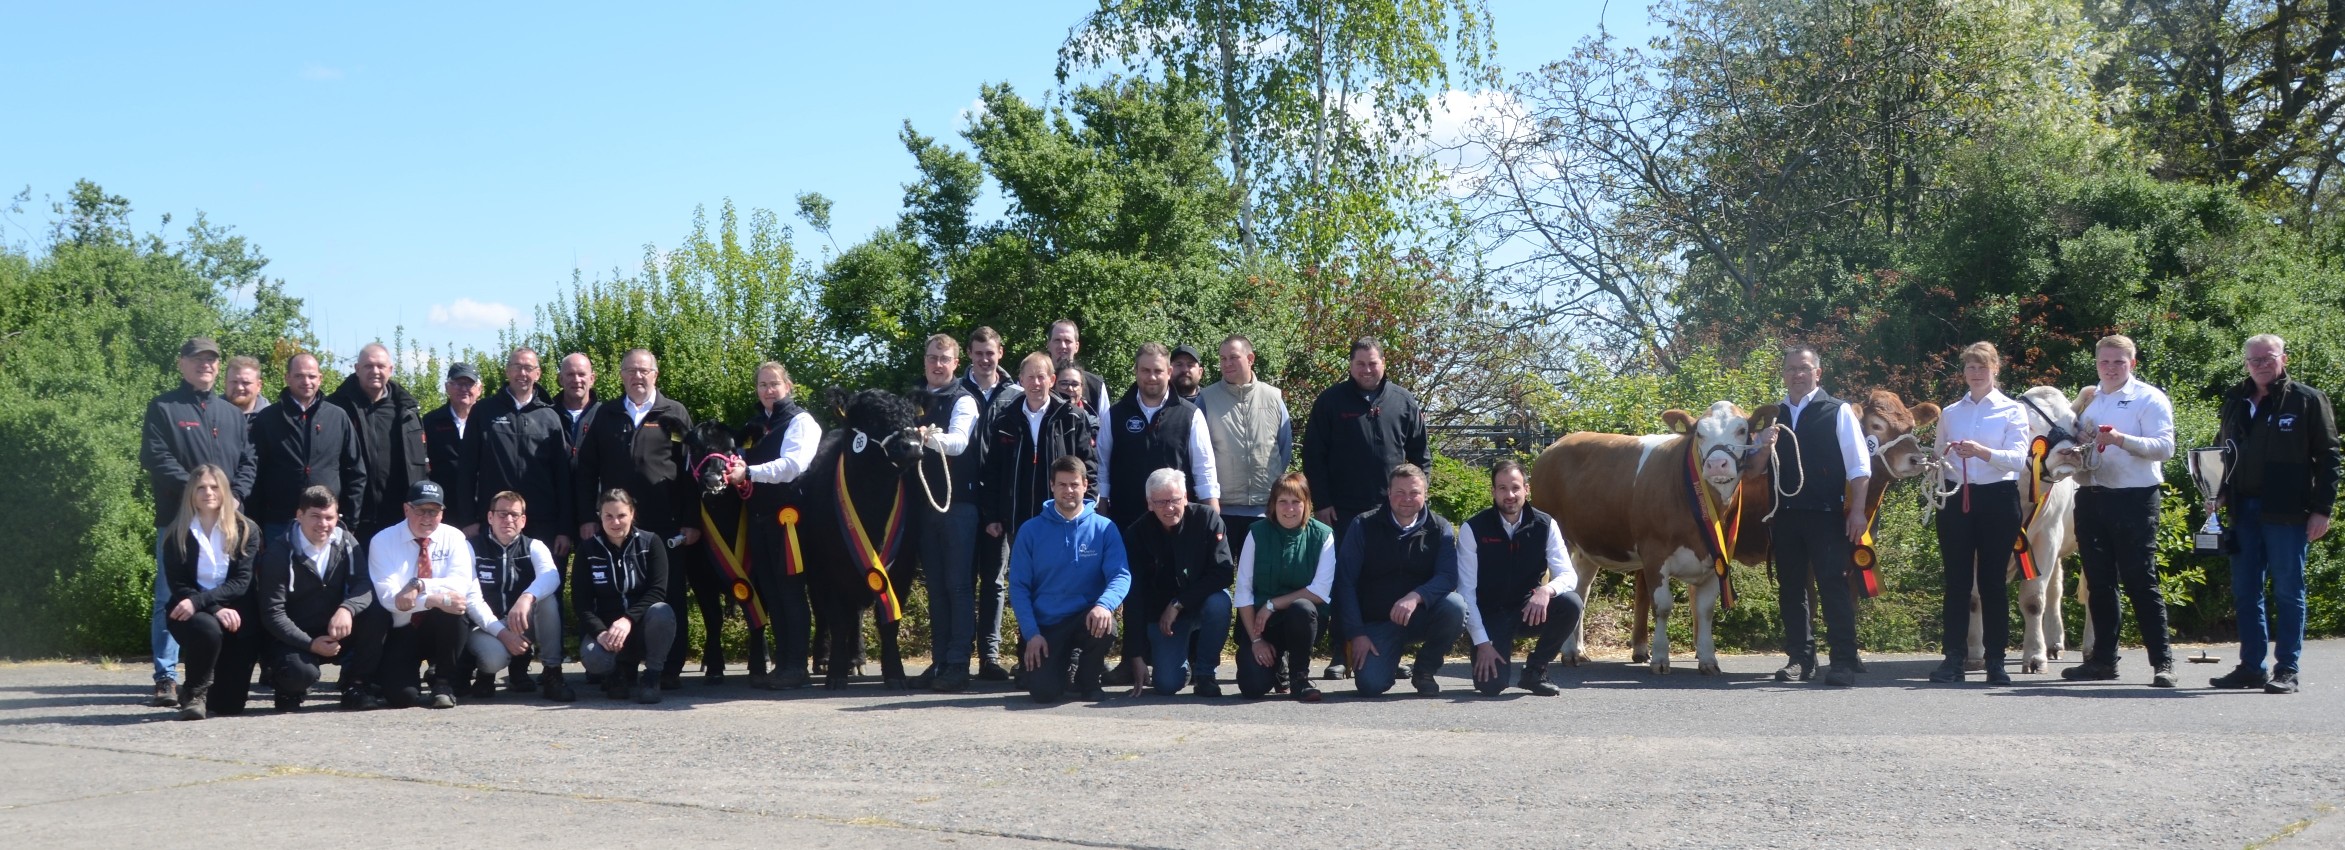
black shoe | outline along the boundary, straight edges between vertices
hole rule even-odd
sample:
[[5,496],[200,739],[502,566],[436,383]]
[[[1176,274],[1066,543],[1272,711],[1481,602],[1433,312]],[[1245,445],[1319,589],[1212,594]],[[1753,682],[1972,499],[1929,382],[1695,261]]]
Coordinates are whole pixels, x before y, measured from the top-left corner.
[[1814,680],[1817,666],[1811,661],[1797,661],[1788,663],[1774,673],[1774,681],[1781,683],[1788,683],[1793,681],[1806,682]]
[[2265,693],[2278,695],[2299,693],[2299,686],[2296,671],[2278,671],[2272,675],[2263,688]]
[[169,708],[178,706],[179,702],[178,686],[176,682],[171,680],[162,680],[154,683],[153,694],[147,702],[148,706],[154,707]]
[[722,686],[727,680],[727,674],[721,669],[713,669],[703,672],[702,682],[703,686]]
[[385,707],[385,703],[381,698],[369,693],[362,687],[352,687],[344,689],[340,702],[341,709],[347,711],[363,711],[379,709]]
[[1203,698],[1217,698],[1223,696],[1223,691],[1216,680],[1208,678],[1198,678],[1192,684],[1192,695]]
[[1351,671],[1344,663],[1330,663],[1324,670],[1321,678],[1325,680],[1342,680],[1351,678]]
[[1826,685],[1836,687],[1849,687],[1855,684],[1855,670],[1853,665],[1835,663],[1826,668],[1823,680]]
[[1554,685],[1548,681],[1544,671],[1526,668],[1519,677],[1517,687],[1532,694],[1542,696],[1556,696],[1560,694],[1560,690]]
[[1998,662],[1989,666],[1985,672],[1985,683],[1990,686],[2007,686],[2012,684],[2012,679],[2006,667]]
[[497,692],[496,680],[493,673],[478,673],[467,690],[460,694],[471,699],[486,700],[493,699]]
[[1945,659],[1928,676],[1929,681],[1933,683],[1959,683],[1964,680],[1965,674],[1962,661],[1955,659]]
[[2173,688],[2177,686],[2177,679],[2171,663],[2158,664],[2154,669],[2151,686],[2158,688]]
[[752,673],[747,678],[747,684],[751,689],[762,690],[773,690],[775,686],[772,675],[761,673]]
[[557,669],[545,671],[540,680],[540,693],[547,700],[559,703],[568,703],[576,701],[576,694],[566,681],[562,672]]
[[659,704],[663,698],[663,688],[650,683],[648,676],[646,681],[633,689],[632,697],[637,704]]
[[809,684],[809,677],[806,672],[798,670],[790,670],[775,674],[773,678],[773,688],[777,690],[792,690],[804,688]]
[[1859,658],[1852,658],[1845,665],[1852,674],[1862,674],[1868,672],[1865,663]]
[[1109,693],[1103,688],[1095,687],[1083,693],[1081,697],[1084,701],[1095,702],[1104,702],[1110,698]]
[[1323,693],[1317,688],[1306,684],[1294,693],[1298,701],[1306,703],[1320,703],[1323,699]]
[[2114,663],[2088,661],[2062,671],[2061,678],[2072,681],[2106,681],[2121,678]]
[[968,691],[970,680],[968,674],[956,671],[947,671],[936,676],[930,686],[934,691],[944,693],[962,693]]
[[2260,666],[2251,667],[2246,665],[2238,665],[2230,672],[2224,675],[2210,680],[2210,687],[2217,689],[2248,689],[2265,687],[2270,681],[2265,672]]
[[658,687],[662,690],[679,690],[683,687],[680,673],[669,673],[663,672],[658,677]]
[[1010,679],[1010,672],[1000,664],[998,660],[989,658],[981,661],[978,667],[976,678],[985,681],[1006,681]]
[[302,704],[302,696],[298,694],[290,696],[278,694],[273,697],[273,704],[276,711],[280,713],[290,713],[299,711]]
[[180,707],[176,716],[177,720],[188,721],[206,720],[209,716],[207,707],[204,703],[199,701]]
[[939,668],[932,666],[921,673],[914,676],[911,682],[911,687],[920,690],[932,690],[939,676]]
[[442,681],[434,681],[431,686],[432,696],[427,706],[432,709],[445,709],[457,707],[457,692],[449,683]]
[[1430,675],[1416,676],[1412,675],[1411,681],[1414,688],[1419,695],[1433,696],[1441,693],[1441,687],[1435,677]]
[[602,676],[601,686],[606,697],[615,700],[621,700],[628,699],[630,695],[630,688],[624,678],[615,674]]
[[1132,665],[1128,663],[1120,663],[1103,673],[1100,684],[1104,686],[1128,686],[1134,684],[1135,676]]

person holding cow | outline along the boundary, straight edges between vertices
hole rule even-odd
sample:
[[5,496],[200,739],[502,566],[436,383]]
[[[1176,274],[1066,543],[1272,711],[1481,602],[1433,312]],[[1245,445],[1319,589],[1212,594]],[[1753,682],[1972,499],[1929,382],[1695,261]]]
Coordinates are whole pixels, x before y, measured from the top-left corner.
[[924,498],[910,501],[923,514],[918,522],[918,555],[928,595],[931,644],[934,664],[915,681],[918,686],[955,693],[967,689],[975,632],[975,578],[972,574],[977,519],[976,499],[982,447],[972,450],[979,413],[975,397],[960,383],[958,374],[959,343],[949,335],[937,334],[928,338],[924,356],[924,385],[913,395],[921,410],[915,421],[925,449],[919,461],[923,470],[915,485],[928,488]]
[[1336,556],[1333,529],[1314,518],[1308,481],[1301,473],[1286,473],[1272,487],[1270,521],[1251,524],[1239,553],[1234,588],[1234,602],[1240,623],[1237,677],[1242,696],[1258,700],[1278,687],[1282,661],[1286,684],[1300,702],[1320,702],[1321,691],[1309,683],[1308,666],[1325,607],[1332,595]]
[[182,507],[183,491],[193,470],[208,463],[228,472],[231,492],[240,499],[250,496],[254,479],[254,463],[244,415],[215,394],[222,353],[215,340],[196,336],[183,342],[176,362],[181,381],[179,386],[150,400],[144,415],[139,456],[154,495],[155,573],[150,621],[154,690],[148,705],[167,708],[181,704],[176,667],[180,649],[167,624],[166,610],[172,604],[171,592],[163,570],[165,540],[174,533],[173,520]]
[[1412,685],[1420,695],[1436,695],[1441,689],[1436,679],[1448,649],[1463,630],[1467,607],[1458,588],[1458,541],[1452,523],[1427,509],[1428,476],[1415,464],[1402,464],[1389,471],[1386,504],[1354,517],[1338,542],[1334,603],[1355,679],[1355,689],[1364,696],[1380,696],[1397,681],[1401,652],[1410,644],[1420,645],[1412,667]]
[[[2242,349],[2247,378],[2226,393],[2221,410],[2220,441],[2237,447],[2224,503],[2232,526],[2232,585],[2241,643],[2241,661],[2234,670],[2210,683],[2225,690],[2261,687],[2271,694],[2296,694],[2307,607],[2305,568],[2309,545],[2329,532],[2340,476],[2340,441],[2333,408],[2324,393],[2288,378],[2285,341],[2276,335],[2261,334],[2248,339]],[[2274,665],[2268,677],[2262,665],[2270,643]],[[2268,618],[2264,592],[2268,578],[2272,597]]]
[[[1177,469],[1190,479],[1195,497],[1218,512],[1219,487],[1214,455],[1203,413],[1197,407],[1170,394],[1170,355],[1163,345],[1154,342],[1142,344],[1133,361],[1135,387],[1109,409],[1100,422],[1096,447],[1099,458],[1100,511],[1122,529],[1145,517],[1149,500],[1143,491],[1148,476],[1159,469]],[[1151,656],[1152,632],[1143,626],[1155,616],[1153,612],[1125,611],[1123,662],[1110,674],[1108,685],[1140,684],[1136,663]]]
[[801,689],[809,682],[811,614],[804,565],[796,562],[790,543],[794,528],[784,527],[783,518],[796,516],[795,483],[812,464],[823,433],[811,415],[792,400],[795,385],[786,367],[778,361],[766,361],[756,371],[757,408],[741,430],[748,445],[742,450],[742,463],[727,470],[728,484],[750,486],[748,543],[754,579],[776,637],[774,689]]
[[2132,340],[2119,334],[2099,339],[2095,351],[2099,384],[2081,391],[2076,406],[2078,439],[2090,438],[2089,461],[2080,473],[2074,515],[2092,633],[2091,654],[2080,664],[2060,673],[2068,681],[2117,680],[2121,592],[2129,603],[2152,668],[2151,686],[2170,689],[2176,685],[2165,607],[2157,576],[2156,553],[2163,487],[2162,464],[2175,453],[2175,421],[2172,403],[2162,391],[2141,381],[2133,374],[2137,348]]
[[669,552],[665,540],[637,525],[638,504],[626,489],[614,488],[602,493],[596,507],[597,533],[584,537],[572,567],[571,586],[581,629],[581,663],[588,675],[599,677],[607,698],[633,698],[638,704],[656,704],[662,700],[663,667],[678,637],[679,619],[666,598],[671,589]]
[[1777,682],[1813,680],[1817,668],[1810,581],[1824,614],[1831,663],[1824,680],[1829,686],[1853,686],[1858,657],[1853,593],[1846,584],[1856,544],[1862,541],[1870,525],[1865,498],[1870,478],[1870,455],[1852,406],[1825,393],[1819,385],[1823,373],[1817,349],[1804,343],[1787,348],[1781,366],[1786,394],[1775,420],[1795,438],[1777,441],[1769,472],[1779,497],[1771,538],[1787,664],[1774,675]]
[[1008,587],[1011,604],[1021,631],[1023,685],[1035,701],[1047,703],[1062,699],[1070,685],[1084,699],[1095,701],[1107,698],[1101,686],[1105,657],[1115,638],[1114,610],[1124,603],[1132,582],[1120,530],[1085,499],[1089,472],[1080,458],[1065,454],[1050,463],[1052,501],[1050,507],[1026,522],[1013,538]]
[[1216,672],[1230,635],[1231,599],[1229,591],[1236,572],[1220,514],[1206,506],[1189,501],[1187,477],[1177,469],[1159,469],[1149,475],[1144,487],[1150,514],[1123,528],[1124,541],[1134,585],[1126,611],[1129,629],[1152,629],[1149,662],[1154,671],[1149,686],[1158,694],[1171,696],[1189,682],[1196,697],[1220,697]]
[[[1324,389],[1314,400],[1305,430],[1302,467],[1320,504],[1315,517],[1333,528],[1340,539],[1352,527],[1351,518],[1385,504],[1389,474],[1402,463],[1430,469],[1431,461],[1423,414],[1413,392],[1387,379],[1385,358],[1379,341],[1362,338],[1350,346],[1349,379]],[[1346,620],[1335,618],[1322,622],[1334,630],[1329,642],[1334,654],[1324,674],[1327,679],[1348,678],[1353,670],[1346,666]]]
[[[1010,408],[996,414],[986,435],[988,445],[979,495],[980,518],[986,536],[1002,540],[1005,548],[1014,544],[1017,532],[1052,500],[1050,469],[1060,457],[1076,457],[1084,466],[1087,480],[1093,464],[1092,421],[1072,396],[1062,396],[1053,391],[1054,362],[1047,354],[1036,352],[1024,357],[1018,368],[1019,394],[1010,398]],[[980,647],[985,653],[979,660],[978,678],[992,681],[1007,680],[1008,674],[998,657],[999,601],[980,596],[978,616]]]
[[1578,576],[1570,561],[1561,529],[1549,515],[1529,506],[1527,472],[1519,461],[1508,459],[1494,465],[1491,472],[1493,505],[1468,520],[1457,549],[1458,593],[1466,602],[1466,627],[1474,645],[1473,678],[1477,691],[1493,697],[1504,691],[1516,636],[1529,630],[1537,639],[1514,686],[1539,696],[1555,696],[1561,692],[1547,680],[1548,667],[1577,626],[1584,606],[1577,592]]
[[[620,372],[624,393],[617,404],[603,403],[584,428],[577,451],[575,516],[588,518],[578,529],[582,539],[600,533],[595,520],[610,489],[624,490],[631,498],[631,528],[646,532],[676,549],[697,545],[701,536],[692,510],[698,503],[682,439],[692,428],[692,417],[682,405],[657,391],[658,361],[649,350],[632,349],[622,359]],[[674,605],[686,597],[689,572],[696,591],[707,599],[700,607],[707,638],[713,643],[721,633],[724,591],[712,568],[695,569],[670,563],[663,555],[661,577],[667,584],[662,600]],[[682,640],[665,646],[665,655],[654,667],[662,673],[658,686],[669,690],[681,688],[680,671],[687,648]]]
[[1933,683],[1962,682],[1974,586],[1982,619],[1985,679],[1989,685],[2007,685],[2011,681],[2006,665],[2010,626],[2007,586],[2008,565],[2023,523],[2018,477],[2026,473],[2028,428],[2025,408],[1998,390],[1999,351],[1983,340],[1965,347],[1960,354],[1967,393],[1941,413],[1936,454],[1955,466],[1960,490],[1947,496],[1948,508],[1939,514],[1936,528],[1943,565],[1942,644],[1944,659],[1928,676]]

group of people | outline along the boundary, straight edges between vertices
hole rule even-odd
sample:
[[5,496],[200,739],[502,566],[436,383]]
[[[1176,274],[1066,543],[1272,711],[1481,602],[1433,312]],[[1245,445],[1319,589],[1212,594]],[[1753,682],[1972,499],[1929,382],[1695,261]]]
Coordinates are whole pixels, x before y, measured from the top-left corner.
[[[917,684],[945,692],[1015,677],[1036,699],[1103,698],[1108,687],[1220,696],[1223,653],[1233,646],[1241,694],[1321,700],[1316,681],[1351,679],[1360,694],[1383,694],[1405,676],[1419,693],[1437,693],[1446,654],[1461,634],[1471,636],[1471,680],[1480,692],[1558,693],[1546,674],[1584,608],[1562,529],[1528,502],[1528,470],[1509,460],[1492,467],[1491,508],[1457,525],[1428,509],[1426,417],[1413,393],[1387,378],[1382,347],[1367,339],[1351,346],[1348,378],[1316,395],[1299,438],[1282,391],[1258,379],[1251,341],[1233,334],[1217,346],[1220,380],[1207,384],[1196,348],[1143,344],[1131,360],[1131,388],[1111,400],[1107,380],[1081,366],[1079,328],[1064,320],[1010,372],[998,333],[979,327],[967,345],[941,334],[926,343],[916,423],[926,462],[952,482],[949,502],[912,501],[935,662]],[[702,546],[689,411],[658,391],[658,358],[638,349],[620,359],[620,395],[597,398],[594,362],[569,353],[549,393],[536,350],[514,349],[493,395],[469,363],[447,370],[444,405],[428,413],[393,379],[390,351],[370,344],[330,395],[314,355],[292,356],[275,402],[259,399],[259,364],[197,337],[179,351],[180,386],[149,404],[140,453],[156,498],[153,702],[190,719],[243,712],[258,669],[279,710],[297,710],[325,664],[339,665],[343,707],[450,706],[506,688],[570,702],[564,635],[575,633],[580,665],[608,696],[650,703],[682,684],[682,601],[694,596],[704,621],[703,675],[723,680],[722,619],[736,596]],[[2326,533],[2338,469],[2336,429],[2325,395],[2286,378],[2284,342],[2259,335],[2245,345],[2247,378],[2225,398],[2222,433],[2239,451],[2227,497],[2244,657],[2216,686],[2293,691],[2303,628],[2305,547]],[[1784,359],[1783,441],[1772,476],[1847,485],[1785,488],[1773,539],[1789,662],[1776,678],[1850,685],[1859,668],[1851,596],[1833,591],[1864,531],[1869,452],[1851,407],[1821,390],[1817,351],[1796,345]],[[2154,557],[2161,461],[2174,451],[2172,404],[2132,375],[2134,344],[2112,336],[2098,346],[2101,383],[2085,414],[2102,457],[2079,499],[2078,520],[2096,632],[2095,654],[2065,677],[2115,679],[2119,596],[2130,600],[2159,686],[2174,685]],[[1961,468],[1959,504],[1937,526],[1947,569],[1947,662],[1931,678],[1955,682],[1972,585],[1984,604],[1989,682],[2007,681],[2004,566],[2021,525],[2017,480],[2024,472],[2025,412],[1997,389],[1998,354],[1983,342],[1962,352],[1968,393],[1945,411],[1937,452]],[[779,362],[756,370],[756,410],[742,428],[743,456],[724,473],[762,520],[787,508],[823,434]],[[751,671],[754,686],[793,689],[809,682],[811,617],[805,577],[787,568],[789,541],[778,521],[747,528],[748,566],[774,632],[774,672]],[[1016,673],[1002,661],[1003,604],[1017,614]],[[1823,608],[1830,664],[1818,671],[1811,602]],[[1307,669],[1323,646],[1330,662],[1317,680]],[[1522,637],[1535,639],[1518,672],[1513,652]],[[2279,643],[2272,671],[2261,665],[2267,641]],[[2275,588],[2268,632],[2262,583]]]

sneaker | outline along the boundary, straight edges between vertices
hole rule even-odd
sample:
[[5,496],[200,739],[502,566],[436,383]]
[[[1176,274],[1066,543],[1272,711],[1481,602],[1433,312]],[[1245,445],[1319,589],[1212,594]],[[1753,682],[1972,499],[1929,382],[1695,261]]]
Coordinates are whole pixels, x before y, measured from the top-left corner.
[[2268,684],[2269,680],[2264,670],[2259,666],[2238,665],[2230,672],[2224,675],[2210,680],[2210,687],[2217,689],[2244,689],[2259,688]]
[[2299,688],[2296,671],[2280,671],[2273,674],[2263,688],[2265,693],[2278,695],[2298,693]]
[[1351,678],[1351,670],[1343,663],[1330,663],[1324,670],[1321,677],[1324,680],[1342,680]]
[[1847,665],[1836,663],[1826,668],[1824,679],[1825,684],[1835,687],[1849,687],[1855,684],[1855,670],[1852,665]]
[[1011,678],[1008,670],[1001,665],[998,659],[988,658],[980,662],[976,678],[985,681],[1007,681]]
[[1774,681],[1781,683],[1788,683],[1793,681],[1806,682],[1814,680],[1817,666],[1811,661],[1797,661],[1788,663],[1774,673]]
[[566,681],[563,673],[558,670],[549,670],[540,677],[540,693],[547,700],[559,703],[569,703],[576,701],[576,694]]
[[490,673],[478,673],[472,683],[468,691],[462,695],[475,699],[484,700],[493,699],[497,692],[497,685],[494,675]]
[[302,695],[296,694],[290,696],[283,694],[276,694],[273,699],[273,704],[276,711],[280,713],[289,713],[296,712],[300,709],[302,702]]
[[456,697],[448,691],[439,687],[435,686],[433,694],[428,704],[428,708],[435,709],[448,709],[456,707],[458,703]]
[[1518,680],[1517,687],[1533,694],[1543,696],[1556,696],[1560,694],[1560,690],[1554,685],[1548,681],[1543,671],[1534,671],[1526,668]]
[[1412,684],[1418,694],[1429,696],[1438,695],[1441,691],[1441,687],[1435,677],[1430,675],[1417,676],[1412,674],[1411,678]]
[[209,715],[206,706],[203,702],[197,701],[180,708],[177,715],[176,719],[184,721],[198,721],[207,719]]
[[2089,661],[2061,671],[2061,679],[2073,681],[2106,681],[2119,679],[2120,676],[2114,663]]
[[645,677],[645,681],[633,688],[632,697],[637,704],[659,704],[663,699],[663,688],[652,683],[651,677]]
[[385,707],[385,702],[380,698],[368,692],[361,686],[344,689],[340,702],[341,709],[347,711],[366,711]]
[[1962,661],[1955,659],[1945,659],[1928,675],[1928,680],[1933,683],[1961,683],[1965,677]]
[[2154,670],[2151,686],[2158,688],[2174,688],[2177,684],[2177,678],[2170,663],[2157,665]]
[[154,683],[153,694],[147,702],[147,706],[168,708],[177,706],[179,702],[178,685],[174,680],[161,680]]
[[1320,703],[1323,699],[1323,693],[1317,688],[1306,685],[1294,694],[1298,701],[1306,703]]

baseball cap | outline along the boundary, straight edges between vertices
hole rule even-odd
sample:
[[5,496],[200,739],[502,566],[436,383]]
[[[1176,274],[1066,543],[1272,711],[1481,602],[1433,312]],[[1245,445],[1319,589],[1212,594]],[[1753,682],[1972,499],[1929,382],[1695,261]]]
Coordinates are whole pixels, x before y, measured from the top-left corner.
[[209,337],[198,336],[190,338],[184,342],[180,349],[179,357],[193,357],[203,353],[209,353],[215,356],[222,356],[223,352],[215,340]]
[[452,381],[461,379],[470,380],[476,383],[480,383],[480,376],[476,367],[470,363],[460,361],[450,365],[447,371],[447,380]]
[[444,491],[440,485],[430,480],[423,480],[415,483],[411,486],[407,504],[413,506],[431,505],[436,506],[444,506]]
[[1193,361],[1202,363],[1203,359],[1195,347],[1185,344],[1174,346],[1169,357],[1178,357],[1185,354],[1190,357]]

